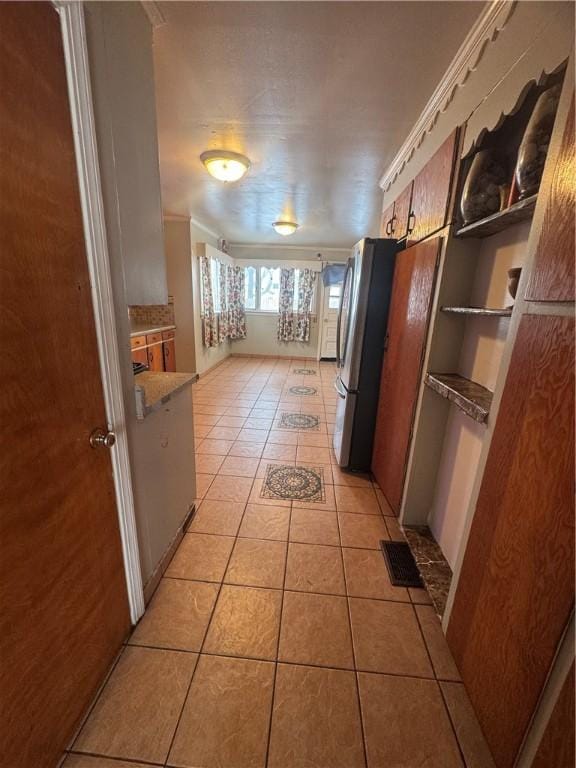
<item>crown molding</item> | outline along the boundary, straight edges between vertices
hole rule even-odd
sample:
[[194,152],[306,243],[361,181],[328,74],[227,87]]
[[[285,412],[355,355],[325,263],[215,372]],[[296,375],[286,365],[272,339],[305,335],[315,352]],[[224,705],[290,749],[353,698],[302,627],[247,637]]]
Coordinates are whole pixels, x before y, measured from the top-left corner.
[[159,2],[155,2],[151,0],[141,0],[141,4],[153,28],[161,26],[167,23],[165,18],[161,10]]
[[427,136],[434,128],[440,115],[448,109],[459,89],[465,86],[476,70],[489,46],[495,42],[508,23],[517,5],[518,0],[493,0],[476,21],[455,56],[414,126],[389,167],[380,179],[380,187],[386,192],[401,174]]
[[252,244],[248,243],[238,243],[228,242],[229,247],[239,248],[260,249],[272,249],[287,250],[304,251],[350,253],[351,248],[345,248],[303,245],[288,245],[274,244],[256,243]]

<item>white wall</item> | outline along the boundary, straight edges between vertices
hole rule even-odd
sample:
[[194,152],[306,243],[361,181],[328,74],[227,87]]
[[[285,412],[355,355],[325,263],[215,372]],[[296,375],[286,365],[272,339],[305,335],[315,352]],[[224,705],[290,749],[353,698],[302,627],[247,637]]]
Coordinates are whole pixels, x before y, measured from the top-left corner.
[[[429,518],[429,526],[450,565],[454,566],[462,537],[465,519],[479,460],[486,426],[473,421],[461,411],[452,406],[448,418],[436,487]],[[524,222],[482,241],[478,255],[478,264],[470,304],[477,306],[502,307],[512,305],[512,300],[507,291],[507,269],[523,265],[531,222]],[[461,320],[467,324],[459,362],[459,373],[493,391],[502,357],[510,320],[506,318],[471,318]]]
[[175,347],[176,369],[180,372],[196,372],[195,335],[195,328],[194,309],[192,299],[192,260],[190,236],[190,224],[188,219],[183,218],[177,219],[164,219],[164,237],[168,291],[174,300],[175,323],[177,327],[177,332],[175,338]]

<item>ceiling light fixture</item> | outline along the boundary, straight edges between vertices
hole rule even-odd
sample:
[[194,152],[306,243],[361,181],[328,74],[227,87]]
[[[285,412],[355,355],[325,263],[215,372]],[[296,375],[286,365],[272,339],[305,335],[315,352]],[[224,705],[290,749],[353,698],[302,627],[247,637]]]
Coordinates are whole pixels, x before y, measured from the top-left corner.
[[273,227],[277,233],[284,236],[288,236],[292,234],[297,230],[299,225],[293,222],[280,220],[273,223]]
[[250,167],[250,162],[248,158],[239,153],[222,150],[212,150],[201,153],[200,158],[206,169],[213,177],[223,182],[233,182],[241,179]]

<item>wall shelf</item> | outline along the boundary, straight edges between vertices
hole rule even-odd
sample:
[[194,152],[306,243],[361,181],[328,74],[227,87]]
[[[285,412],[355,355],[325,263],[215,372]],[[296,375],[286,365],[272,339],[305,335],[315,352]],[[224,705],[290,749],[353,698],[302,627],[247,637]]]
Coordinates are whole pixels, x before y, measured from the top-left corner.
[[519,201],[508,208],[485,218],[467,225],[458,230],[454,235],[459,238],[485,238],[495,234],[517,223],[532,219],[537,199],[537,193],[523,200]]
[[456,374],[428,373],[425,380],[426,385],[438,394],[454,403],[471,418],[480,423],[486,423],[489,414],[493,393],[482,385]]
[[468,315],[490,317],[511,317],[513,307],[503,308],[472,307],[468,306],[449,306],[445,307],[441,307],[441,311],[448,314]]

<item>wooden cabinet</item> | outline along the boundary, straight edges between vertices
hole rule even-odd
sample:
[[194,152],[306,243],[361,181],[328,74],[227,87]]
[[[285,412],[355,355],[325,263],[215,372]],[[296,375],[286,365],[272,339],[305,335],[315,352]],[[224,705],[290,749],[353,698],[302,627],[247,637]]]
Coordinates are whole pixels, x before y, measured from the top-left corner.
[[416,243],[438,231],[446,225],[453,175],[458,132],[456,129],[441,146],[415,178],[413,183],[411,207],[408,224],[408,245]]
[[[573,97],[565,126],[559,155],[549,182],[547,203],[542,226],[542,230],[535,256],[535,261],[525,296],[526,300],[539,301],[575,301],[575,267],[574,263],[575,243],[574,223],[575,219],[575,191],[576,185],[574,128],[575,130],[574,101]],[[546,191],[541,188],[540,194]]]
[[447,630],[447,639],[498,768],[512,768],[574,604],[574,317],[525,314],[522,318],[513,352]]
[[392,236],[396,239],[401,239],[407,235],[408,231],[408,225],[412,195],[412,183],[410,183],[399,196],[395,202],[394,217],[392,228]]
[[383,211],[381,219],[380,236],[384,238],[392,236],[392,227],[393,223],[394,211],[395,204],[393,202],[390,206]]
[[372,464],[372,470],[382,490],[393,510],[398,514],[401,502],[413,420],[419,385],[437,264],[442,238],[435,238],[397,254],[388,325],[387,342],[382,371]]
[[175,337],[173,331],[162,332],[162,340],[163,355],[164,371],[169,372],[176,372],[175,353]]
[[159,372],[164,371],[164,364],[162,344],[162,336],[161,332],[156,334],[151,334],[146,336],[148,359],[148,364],[150,371],[154,371]]
[[132,361],[140,364],[148,365],[148,354],[146,344],[146,336],[131,337],[131,353]]

